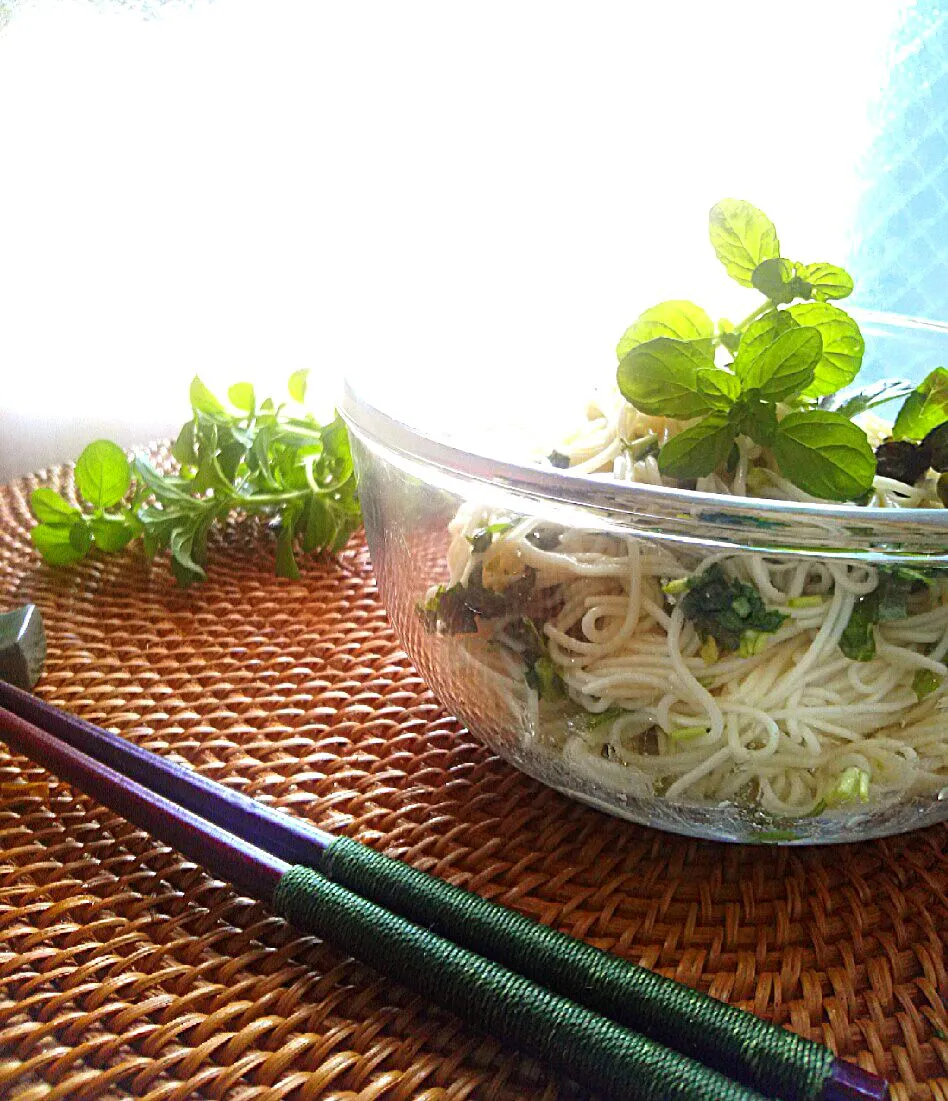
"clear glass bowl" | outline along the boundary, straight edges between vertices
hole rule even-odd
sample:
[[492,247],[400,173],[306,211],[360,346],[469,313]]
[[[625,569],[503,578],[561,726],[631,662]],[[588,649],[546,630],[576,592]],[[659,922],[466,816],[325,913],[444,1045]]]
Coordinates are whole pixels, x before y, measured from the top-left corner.
[[[489,641],[479,635],[438,633],[427,626],[418,607],[432,587],[448,581],[449,524],[461,508],[477,507],[514,518],[529,518],[546,531],[582,531],[668,550],[689,569],[713,551],[733,555],[761,554],[789,562],[818,559],[891,566],[948,566],[948,511],[818,506],[706,494],[578,476],[535,465],[518,444],[520,426],[496,413],[498,407],[523,408],[517,401],[492,401],[490,378],[462,398],[442,385],[440,373],[413,376],[410,388],[389,371],[348,380],[341,410],[350,430],[368,542],[382,597],[403,646],[442,703],[494,751],[536,779],[611,814],[667,830],[720,840],[788,844],[853,841],[905,831],[948,819],[948,778],[928,776],[900,794],[874,794],[796,817],[765,812],[751,799],[665,798],[633,764],[577,751],[577,716],[541,706],[523,677],[492,660]],[[868,352],[861,382],[892,375],[917,379],[948,358],[948,326],[860,315]]]

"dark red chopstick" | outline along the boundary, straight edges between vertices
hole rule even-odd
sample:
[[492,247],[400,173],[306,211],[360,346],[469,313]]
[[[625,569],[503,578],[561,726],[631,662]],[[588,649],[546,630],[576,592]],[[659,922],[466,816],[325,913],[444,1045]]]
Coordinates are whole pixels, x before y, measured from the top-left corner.
[[[332,868],[320,868],[328,851],[339,839],[303,821],[275,810],[66,713],[25,692],[0,681],[0,732],[12,746],[166,841],[253,897],[269,902],[277,882],[290,865],[300,864],[324,870],[333,879]],[[874,1101],[887,1096],[884,1080],[837,1059],[822,1094],[824,1101]],[[410,920],[428,926],[431,915],[404,901],[393,908]],[[486,949],[462,929],[460,938],[449,922],[441,932],[479,952]],[[469,925],[472,918],[468,898],[460,904]],[[507,967],[523,968],[517,960],[507,960]]]
[[766,1101],[762,1095],[675,1051],[671,1051],[587,1009],[374,904],[303,866],[291,866],[205,821],[70,746],[0,706],[0,736],[10,747],[41,765],[236,886],[243,893],[266,902],[304,931],[336,942],[344,950],[389,973],[474,1026],[493,1030],[500,1038],[540,1058],[608,1101],[633,1101],[657,1096],[656,1090],[667,1084],[669,1097],[687,1101],[702,1101],[707,1097],[726,1097],[734,1101]]
[[122,816],[228,881],[250,897],[269,903],[280,880],[290,864],[201,818],[168,799],[61,741],[54,735],[0,706],[0,736],[9,746]]
[[287,862],[320,868],[323,855],[336,838],[306,821],[273,809],[249,797],[215,782],[158,754],[146,750],[125,739],[65,712],[29,693],[0,680],[0,706],[54,735],[58,739],[206,820]]

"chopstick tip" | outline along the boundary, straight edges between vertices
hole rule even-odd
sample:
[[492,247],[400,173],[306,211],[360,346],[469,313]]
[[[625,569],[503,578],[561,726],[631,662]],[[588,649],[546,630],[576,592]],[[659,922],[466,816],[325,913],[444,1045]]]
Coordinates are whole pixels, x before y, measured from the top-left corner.
[[823,1091],[822,1101],[888,1101],[890,1095],[888,1083],[883,1078],[856,1065],[842,1060],[836,1060]]

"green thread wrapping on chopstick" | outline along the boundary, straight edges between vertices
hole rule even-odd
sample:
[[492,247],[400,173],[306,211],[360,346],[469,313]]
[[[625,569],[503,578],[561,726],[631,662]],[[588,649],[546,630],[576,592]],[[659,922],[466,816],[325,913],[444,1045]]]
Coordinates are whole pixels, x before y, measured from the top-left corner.
[[467,1022],[525,1050],[608,1099],[636,1101],[764,1101],[759,1094],[705,1066],[626,1029],[489,960],[479,956],[361,897],[306,866],[293,866],[282,876],[274,896],[274,909],[302,931],[330,940],[333,944],[455,1014]]
[[791,1101],[819,1101],[835,1060],[829,1049],[777,1027],[753,1015],[614,956],[379,853],[344,836],[334,841],[323,858],[324,873],[349,889],[549,987],[642,1034],[751,1085],[767,1095]]

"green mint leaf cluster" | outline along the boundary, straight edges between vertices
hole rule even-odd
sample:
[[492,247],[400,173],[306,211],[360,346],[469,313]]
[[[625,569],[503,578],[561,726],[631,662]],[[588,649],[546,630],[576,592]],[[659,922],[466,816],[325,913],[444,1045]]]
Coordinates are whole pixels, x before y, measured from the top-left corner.
[[39,522],[31,531],[32,541],[47,562],[59,566],[70,566],[86,557],[94,546],[109,553],[124,549],[143,529],[132,508],[121,504],[132,488],[132,469],[124,451],[111,441],[99,440],[87,445],[77,463],[74,476],[77,494],[90,508],[83,510],[74,507],[52,489],[43,487],[33,491],[30,507]]
[[[108,553],[118,552],[139,536],[149,557],[169,549],[172,571],[181,585],[204,580],[210,530],[233,513],[266,517],[276,531],[276,568],[279,576],[298,577],[297,553],[341,549],[361,520],[347,433],[339,418],[324,426],[303,411],[267,400],[259,403],[250,383],[237,383],[228,390],[229,409],[196,377],[190,387],[192,418],[182,428],[171,451],[180,468],[174,473],[161,472],[140,456],[130,463],[122,449],[110,441],[96,441],[85,448],[76,464],[75,483],[83,508],[76,508],[49,488],[36,489],[30,502],[38,523],[31,531],[32,540],[44,558],[53,565],[70,566],[96,549]],[[288,385],[295,402],[305,399],[306,372],[296,372]]]
[[719,564],[714,564],[700,574],[687,579],[681,602],[682,613],[694,626],[702,642],[712,637],[721,651],[732,652],[759,635],[775,633],[787,618],[782,612],[768,608],[754,586],[728,577]]
[[769,343],[758,343],[747,352],[742,342],[730,371],[719,367],[695,345],[662,337],[635,347],[620,363],[618,376],[621,393],[643,413],[699,421],[671,437],[658,454],[661,473],[682,481],[709,475],[726,461],[737,436],[746,436],[772,451],[783,473],[806,492],[828,499],[850,500],[861,496],[871,485],[876,463],[865,433],[842,414],[816,408],[795,410],[778,420],[775,406],[803,394],[812,383],[823,352],[821,335],[817,328],[792,326]]
[[[879,400],[879,395],[840,411],[822,407],[822,402],[853,381],[861,366],[865,345],[857,323],[829,300],[848,296],[854,285],[845,270],[826,263],[802,264],[781,257],[779,239],[771,221],[751,203],[728,199],[711,208],[710,240],[727,273],[741,285],[758,289],[768,300],[737,326],[723,320],[715,327],[707,313],[692,303],[676,299],[647,309],[626,331],[618,345],[618,387],[625,398],[644,413],[693,423],[671,437],[658,453],[659,468],[664,475],[685,482],[711,474],[731,460],[738,437],[746,437],[770,451],[783,475],[810,495],[841,502],[863,497],[872,485],[876,462],[865,433],[849,417]],[[732,357],[725,367],[717,363],[717,348]]]
[[874,629],[876,624],[904,619],[909,615],[908,599],[912,592],[930,583],[930,579],[914,570],[897,567],[892,569],[880,568],[879,584],[873,591],[857,599],[840,639],[839,646],[844,655],[852,660],[865,662],[873,659],[876,654],[876,641]]

